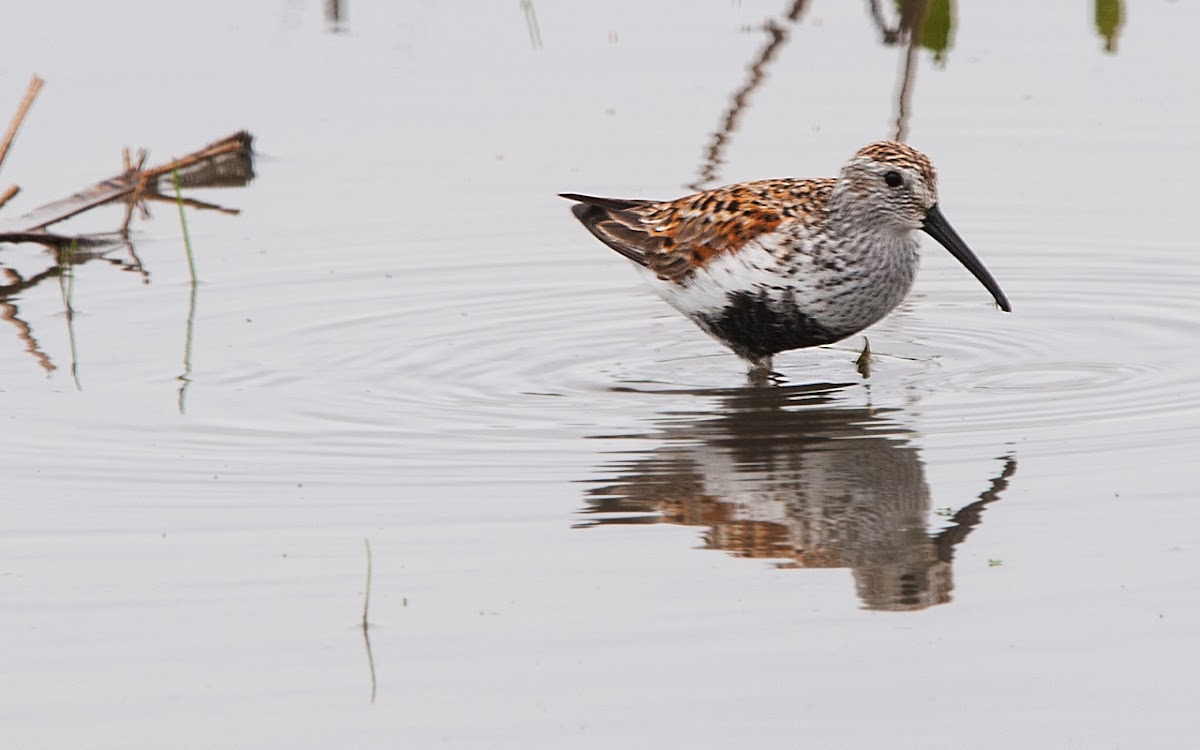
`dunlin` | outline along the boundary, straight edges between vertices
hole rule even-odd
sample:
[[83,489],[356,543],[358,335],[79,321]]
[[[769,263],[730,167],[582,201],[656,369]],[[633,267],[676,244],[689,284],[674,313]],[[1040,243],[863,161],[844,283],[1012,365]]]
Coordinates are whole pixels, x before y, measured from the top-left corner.
[[861,148],[835,178],[799,179],[789,178],[740,183],[668,201],[601,198],[568,193],[561,196],[578,202],[572,212],[594,236],[641,268],[663,299],[747,362],[752,376],[771,372],[773,354],[836,342],[867,328],[891,312],[910,292],[918,265],[917,229],[925,231],[946,248],[984,285],[1004,312],[1012,309],[999,285],[939,210],[935,168],[927,156],[907,145],[884,140]]

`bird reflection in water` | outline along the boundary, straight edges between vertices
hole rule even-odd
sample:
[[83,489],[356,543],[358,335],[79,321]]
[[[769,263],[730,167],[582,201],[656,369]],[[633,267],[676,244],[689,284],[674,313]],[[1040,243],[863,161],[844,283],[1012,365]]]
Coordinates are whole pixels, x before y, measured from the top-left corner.
[[618,475],[589,490],[581,528],[615,524],[666,523],[707,527],[705,546],[745,557],[778,559],[785,568],[849,568],[865,609],[898,611],[922,609],[951,601],[953,552],[980,521],[985,506],[999,499],[1016,469],[1016,460],[1009,456],[984,492],[952,514],[944,529],[930,530],[931,499],[922,461],[911,432],[896,422],[897,409],[844,408],[833,404],[839,385],[739,389],[718,394],[719,408],[693,413],[674,413],[661,418],[658,432],[648,436],[662,444],[647,454],[607,465]]

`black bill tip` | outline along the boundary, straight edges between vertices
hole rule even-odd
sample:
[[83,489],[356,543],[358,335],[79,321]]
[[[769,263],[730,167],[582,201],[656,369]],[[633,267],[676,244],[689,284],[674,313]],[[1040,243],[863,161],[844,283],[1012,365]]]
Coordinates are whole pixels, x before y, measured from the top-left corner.
[[1000,309],[1007,313],[1012,311],[1011,305],[998,283],[975,254],[970,249],[949,223],[935,203],[927,212],[922,229],[942,245],[976,277],[992,295]]

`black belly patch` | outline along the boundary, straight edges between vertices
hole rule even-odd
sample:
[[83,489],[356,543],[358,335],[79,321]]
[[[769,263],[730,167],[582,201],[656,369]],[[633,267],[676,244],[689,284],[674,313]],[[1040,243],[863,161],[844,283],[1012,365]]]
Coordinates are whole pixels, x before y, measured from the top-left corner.
[[717,313],[696,315],[697,322],[712,335],[724,342],[738,355],[746,359],[755,360],[788,350],[829,344],[844,338],[848,334],[827,328],[800,310],[792,298],[776,299],[764,293],[755,294],[741,292],[729,294],[727,305]]

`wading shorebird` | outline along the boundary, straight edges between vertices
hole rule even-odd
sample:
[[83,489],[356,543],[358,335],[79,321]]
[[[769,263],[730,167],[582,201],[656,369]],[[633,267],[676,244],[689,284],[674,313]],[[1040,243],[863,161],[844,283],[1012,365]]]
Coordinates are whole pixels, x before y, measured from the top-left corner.
[[909,294],[919,264],[917,230],[923,230],[940,243],[984,285],[1004,312],[1012,308],[996,281],[939,210],[935,169],[927,156],[905,144],[883,140],[860,149],[835,178],[798,179],[788,178],[739,183],[667,201],[612,199],[565,193],[560,196],[577,202],[572,212],[597,239],[639,266],[662,298],[748,363],[752,380],[770,374],[774,354],[837,342],[881,320]]

